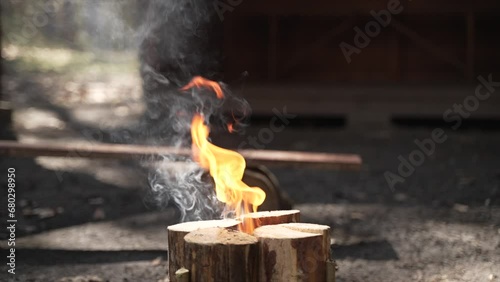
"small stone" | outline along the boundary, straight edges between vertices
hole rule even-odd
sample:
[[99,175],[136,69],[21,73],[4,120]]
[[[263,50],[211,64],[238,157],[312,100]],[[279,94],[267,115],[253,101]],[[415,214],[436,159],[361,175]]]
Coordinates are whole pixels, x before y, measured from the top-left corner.
[[51,218],[55,216],[56,215],[56,211],[54,209],[50,208],[35,208],[37,209],[33,209],[33,213],[37,215],[38,217],[38,218],[42,219]]
[[460,204],[457,203],[453,205],[453,208],[454,210],[462,213],[466,213],[468,211],[469,207],[469,206],[461,204]]
[[163,261],[162,257],[158,257],[156,258],[152,261],[151,260],[151,265],[156,266],[162,265],[161,264]]
[[106,218],[106,216],[105,211],[101,208],[96,208],[94,211],[93,215],[93,219],[97,220],[101,220]]
[[350,215],[351,219],[362,220],[366,217],[365,216],[363,213],[359,212],[352,212]]
[[99,277],[95,276],[76,276],[72,277],[64,277],[57,281],[61,282],[103,282],[104,280]]
[[487,198],[484,203],[485,208],[486,207],[489,207],[491,202],[491,198]]
[[394,199],[399,202],[403,202],[407,200],[408,198],[408,196],[406,194],[402,193],[398,193],[394,195]]

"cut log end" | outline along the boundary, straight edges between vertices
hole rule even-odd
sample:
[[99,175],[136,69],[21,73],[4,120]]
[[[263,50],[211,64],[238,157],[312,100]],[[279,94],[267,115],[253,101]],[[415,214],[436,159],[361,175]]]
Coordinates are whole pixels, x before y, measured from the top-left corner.
[[230,219],[224,219],[222,220],[214,220],[196,221],[180,223],[175,225],[172,225],[167,228],[170,231],[179,232],[183,232],[188,233],[200,229],[217,227],[226,228],[232,229],[237,227],[240,222],[238,220]]
[[224,245],[241,245],[256,244],[257,240],[255,237],[242,232],[220,228],[208,228],[204,229],[201,229],[191,232],[184,237],[185,242],[188,243],[206,245],[215,245],[219,244]]
[[323,239],[323,247],[326,252],[325,253],[325,260],[329,260],[331,256],[330,255],[331,238],[330,237],[330,227],[326,225],[313,224],[309,223],[287,223],[286,224],[282,224],[278,225],[280,226],[297,231],[305,232],[322,235]]
[[281,211],[266,211],[251,213],[244,215],[241,220],[243,222],[248,219],[252,219],[254,224],[255,228],[262,226],[269,225],[273,225],[285,223],[291,223],[300,221],[300,210],[283,210]]
[[258,228],[254,231],[254,235],[258,238],[281,239],[298,239],[302,238],[321,237],[320,234],[311,233],[307,232],[303,232],[295,230],[279,225],[270,225],[264,226]]
[[318,234],[323,234],[330,231],[330,227],[326,225],[315,224],[309,223],[301,223],[293,222],[295,223],[290,223],[280,224],[280,227],[281,226],[298,231],[307,232]]

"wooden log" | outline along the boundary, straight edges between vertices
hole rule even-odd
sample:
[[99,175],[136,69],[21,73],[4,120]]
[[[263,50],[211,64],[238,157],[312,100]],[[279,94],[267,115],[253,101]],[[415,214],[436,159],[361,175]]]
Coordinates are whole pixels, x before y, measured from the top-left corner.
[[331,248],[330,227],[326,225],[313,224],[307,223],[287,223],[278,225],[283,227],[298,231],[306,232],[310,233],[319,234],[323,237],[323,249],[326,250],[324,258],[326,262],[326,282],[335,282],[335,277],[337,266],[334,260],[331,255]]
[[185,236],[186,250],[189,256],[189,269],[191,282],[217,282],[221,281],[236,282],[258,281],[258,242],[255,237],[242,232],[220,228],[211,228],[207,229],[202,229],[192,232]]
[[188,262],[188,258],[185,249],[185,244],[184,237],[190,232],[203,228],[218,227],[232,229],[236,229],[240,222],[236,220],[227,219],[225,220],[217,220],[199,221],[187,222],[174,225],[168,227],[168,249],[169,271],[169,275],[170,281],[180,281],[176,276],[176,271],[182,268],[187,268]]
[[317,234],[321,235],[323,240],[323,249],[328,251],[323,254],[325,255],[324,259],[325,261],[330,259],[330,245],[331,247],[330,240],[331,240],[330,235],[330,227],[326,225],[313,224],[309,223],[287,223],[286,224],[282,224],[278,225],[283,227],[298,231],[310,233]]
[[[83,144],[71,144],[43,143],[29,144],[0,140],[0,155],[4,155],[14,157],[34,157],[43,156],[58,157],[81,158],[124,159],[135,157],[152,157],[166,155],[178,157],[179,162],[191,157],[191,150],[187,148],[180,148],[164,146],[127,145],[123,144],[107,144],[87,142]],[[358,155],[285,151],[253,150],[240,150],[239,153],[246,159],[248,164],[259,164],[273,166],[281,166],[308,167],[330,169],[349,169],[359,170],[362,163],[361,157]]]
[[317,282],[326,280],[326,269],[325,252],[323,240],[323,235],[298,231],[278,225],[267,225],[255,229],[254,234],[259,240],[259,281],[312,281]]
[[244,223],[250,219],[252,220],[255,228],[262,226],[269,225],[273,225],[285,223],[300,222],[300,210],[281,210],[279,211],[264,211],[246,214],[241,217],[241,222]]

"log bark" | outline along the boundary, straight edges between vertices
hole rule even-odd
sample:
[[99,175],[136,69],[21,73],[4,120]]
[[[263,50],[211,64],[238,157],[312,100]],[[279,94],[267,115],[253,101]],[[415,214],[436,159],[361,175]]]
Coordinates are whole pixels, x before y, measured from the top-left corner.
[[255,237],[242,232],[220,228],[211,228],[207,229],[201,229],[190,233],[184,238],[189,258],[190,282],[202,281],[213,282],[225,281],[232,282],[241,282],[258,281],[258,249],[257,240]]
[[252,220],[255,228],[262,226],[269,225],[273,225],[285,223],[291,223],[300,221],[300,210],[283,210],[281,211],[266,211],[251,213],[242,216],[241,220],[242,224],[246,222],[250,219]]
[[337,266],[336,262],[332,260],[328,260],[326,265],[327,269],[327,273],[326,282],[336,282],[336,276]]
[[330,239],[331,241],[330,234],[330,227],[326,225],[313,224],[309,223],[287,223],[285,224],[280,224],[280,226],[294,230],[304,232],[312,233],[321,235],[323,239],[323,249],[326,250],[324,260],[325,258],[325,261],[330,259]]
[[286,224],[280,224],[280,226],[294,230],[303,232],[307,232],[322,235],[323,239],[323,248],[326,252],[324,258],[326,262],[326,282],[335,282],[335,278],[337,266],[334,260],[331,255],[331,246],[330,227],[326,225],[313,224],[309,223],[288,223]]
[[298,231],[278,225],[269,225],[257,228],[254,232],[259,241],[259,281],[264,281],[268,282],[277,281],[311,281],[318,282],[326,280],[326,268],[325,253],[323,235]]
[[237,220],[231,220],[215,220],[201,221],[187,222],[174,225],[168,227],[168,249],[169,271],[169,276],[170,280],[175,282],[179,281],[175,275],[176,271],[182,268],[187,268],[188,264],[188,257],[185,248],[185,244],[184,237],[190,232],[203,228],[218,227],[232,229],[236,229],[239,223]]

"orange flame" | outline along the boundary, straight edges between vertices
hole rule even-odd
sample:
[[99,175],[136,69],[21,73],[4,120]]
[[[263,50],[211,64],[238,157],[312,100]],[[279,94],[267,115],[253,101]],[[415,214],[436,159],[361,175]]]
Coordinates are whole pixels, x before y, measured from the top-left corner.
[[199,88],[204,87],[212,89],[216,94],[219,99],[225,98],[221,87],[217,82],[206,79],[200,76],[197,76],[192,79],[190,83],[180,89],[183,91],[188,90],[195,87]]
[[[252,234],[255,226],[251,218],[241,217],[250,212],[256,212],[259,206],[264,202],[266,195],[264,191],[258,187],[250,187],[242,181],[243,176],[246,166],[245,158],[237,152],[222,148],[214,145],[208,141],[210,130],[204,123],[204,117],[200,114],[196,114],[192,121],[191,132],[193,143],[193,154],[194,158],[203,168],[208,169],[214,180],[216,193],[218,200],[225,203],[227,208],[235,212],[237,218],[243,218],[243,222],[239,227],[241,231]],[[199,87],[203,86],[211,88],[216,92],[221,89],[217,83],[201,78],[195,78],[189,85],[183,88],[183,90],[189,89],[191,84]],[[224,95],[217,94],[218,98]],[[218,87],[213,87],[215,83]],[[192,82],[197,79],[195,83]]]

